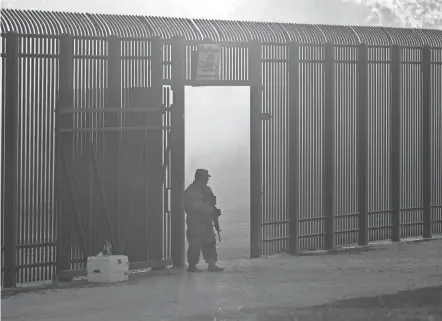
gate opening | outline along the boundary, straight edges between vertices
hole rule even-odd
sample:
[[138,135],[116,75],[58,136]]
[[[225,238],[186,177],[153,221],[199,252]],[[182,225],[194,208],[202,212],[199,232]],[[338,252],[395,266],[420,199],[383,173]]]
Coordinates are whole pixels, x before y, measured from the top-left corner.
[[[185,159],[186,167],[185,178],[186,188],[193,181],[195,170],[199,168],[207,168],[212,177],[208,183],[217,197],[217,206],[223,211],[220,219],[222,243],[217,244],[219,260],[223,261],[248,257],[250,253],[250,87],[231,87],[223,86],[221,87],[186,87],[185,96]],[[187,255],[187,242],[186,244],[186,257]]]

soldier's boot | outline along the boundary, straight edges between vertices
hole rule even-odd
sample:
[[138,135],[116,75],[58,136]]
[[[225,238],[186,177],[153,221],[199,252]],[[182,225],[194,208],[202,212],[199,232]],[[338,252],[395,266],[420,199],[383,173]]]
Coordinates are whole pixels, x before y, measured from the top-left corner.
[[209,264],[208,268],[208,272],[219,272],[224,271],[224,268],[222,267],[220,267],[215,264]]
[[189,265],[188,270],[188,272],[196,273],[199,272],[203,272],[203,270],[198,268],[196,265]]

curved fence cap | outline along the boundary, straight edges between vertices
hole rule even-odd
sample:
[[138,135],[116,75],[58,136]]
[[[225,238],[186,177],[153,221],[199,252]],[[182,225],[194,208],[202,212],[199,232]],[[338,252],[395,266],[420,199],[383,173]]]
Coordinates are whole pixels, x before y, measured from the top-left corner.
[[364,43],[372,45],[391,45],[391,39],[388,35],[383,29],[379,27],[359,26],[353,26],[352,28],[357,36],[360,43]]
[[62,12],[37,11],[18,10],[2,9],[1,24],[2,32],[15,31],[22,34],[53,35],[57,35],[65,33],[77,36],[81,36],[104,37],[112,35],[130,38],[149,38],[157,36],[167,39],[177,35],[183,35],[186,39],[193,40],[197,40],[201,39],[201,35],[199,31],[195,29],[191,20],[182,18],[170,18],[143,16],[117,15]]
[[431,29],[418,29],[417,32],[419,32],[421,35],[423,39],[423,44],[435,47],[442,47],[442,32],[441,30]]
[[383,28],[384,31],[388,36],[392,44],[395,44],[403,46],[423,46],[424,41],[420,33],[416,29],[394,28]]
[[321,44],[328,42],[345,45],[352,45],[363,43],[370,45],[385,45],[398,44],[404,46],[419,46],[428,45],[438,47],[442,47],[442,30],[347,26],[320,25],[218,20],[175,18],[144,16],[118,15],[60,12],[2,9],[1,24],[2,32],[15,31],[22,34],[55,35],[66,33],[76,36],[89,36],[104,37],[112,35],[128,38],[151,38],[157,36],[167,39],[182,35],[185,39],[199,41],[205,39],[223,42],[246,42],[252,40],[258,40],[269,43],[284,43],[291,42]]

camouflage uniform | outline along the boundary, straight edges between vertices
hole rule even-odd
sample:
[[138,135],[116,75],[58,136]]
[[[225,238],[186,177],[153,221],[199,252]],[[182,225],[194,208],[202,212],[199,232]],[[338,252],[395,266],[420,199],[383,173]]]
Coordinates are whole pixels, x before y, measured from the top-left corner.
[[[184,194],[184,205],[187,216],[187,229],[186,234],[189,245],[188,250],[188,257],[189,267],[194,267],[199,263],[200,256],[201,251],[204,259],[209,266],[214,266],[217,260],[216,241],[215,233],[213,227],[213,215],[218,215],[215,211],[213,202],[214,196],[210,187],[193,182],[186,190]],[[197,170],[196,177],[200,174],[210,176],[206,170]]]

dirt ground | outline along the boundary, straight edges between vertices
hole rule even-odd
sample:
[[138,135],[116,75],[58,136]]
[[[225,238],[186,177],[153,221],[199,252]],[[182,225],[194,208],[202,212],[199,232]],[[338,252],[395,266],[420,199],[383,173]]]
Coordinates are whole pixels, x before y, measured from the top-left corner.
[[377,246],[369,250],[359,250],[330,255],[302,256],[282,256],[252,260],[244,259],[224,263],[227,271],[219,273],[188,274],[182,269],[155,272],[122,284],[56,289],[15,295],[2,300],[2,320],[27,321],[60,321],[75,320],[94,321],[98,320],[115,321],[127,320],[160,321],[245,320],[249,321],[274,320],[330,320],[368,320],[372,321],[393,320],[417,321],[422,320],[442,320],[442,241],[436,240],[431,242],[405,243]]

